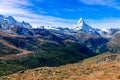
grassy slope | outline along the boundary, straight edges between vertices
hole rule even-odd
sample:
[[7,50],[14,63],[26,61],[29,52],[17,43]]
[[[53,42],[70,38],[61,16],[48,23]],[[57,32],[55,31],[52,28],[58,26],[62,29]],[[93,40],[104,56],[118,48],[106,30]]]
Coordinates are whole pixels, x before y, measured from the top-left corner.
[[[15,73],[11,75],[1,77],[4,79],[15,80],[38,80],[36,79],[43,80],[98,80],[96,79],[103,80],[119,80],[120,78],[120,64],[118,60],[119,60],[120,55],[118,54],[113,54],[107,53],[105,54],[101,54],[103,55],[96,56],[92,58],[86,59],[82,62],[71,64],[69,64],[57,67],[40,67],[35,69],[31,69],[26,71],[23,73]],[[118,55],[117,56],[113,61],[112,58],[110,58],[108,59],[112,61],[108,61],[106,60],[104,61],[99,62],[101,63],[96,63],[97,61],[101,59],[109,56],[109,57],[114,55]]]

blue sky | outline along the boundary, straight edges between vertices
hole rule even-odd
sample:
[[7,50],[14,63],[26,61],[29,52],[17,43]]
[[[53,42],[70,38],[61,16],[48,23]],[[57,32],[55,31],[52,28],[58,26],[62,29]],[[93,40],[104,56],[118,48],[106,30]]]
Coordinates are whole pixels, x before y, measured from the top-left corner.
[[85,21],[87,23],[93,27],[102,28],[112,28],[110,27],[116,28],[116,27],[120,28],[120,1],[118,0],[0,0],[0,14],[7,15],[5,16],[11,15],[15,17],[18,21],[24,21],[22,20],[29,22],[33,27],[42,26],[40,25],[49,26],[47,25],[54,26],[70,27],[75,27],[77,22],[80,17],[82,17]]

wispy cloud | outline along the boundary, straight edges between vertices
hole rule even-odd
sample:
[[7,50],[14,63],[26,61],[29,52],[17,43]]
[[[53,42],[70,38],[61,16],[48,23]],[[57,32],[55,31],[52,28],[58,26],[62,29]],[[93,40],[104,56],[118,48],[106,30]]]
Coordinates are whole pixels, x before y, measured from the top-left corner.
[[86,19],[86,22],[93,27],[100,28],[100,29],[103,28],[119,28],[120,26],[120,18],[104,18],[106,19],[96,20]]
[[75,12],[77,10],[73,9],[69,9],[65,8],[67,9],[61,9],[64,11]]
[[78,0],[81,2],[85,4],[92,5],[98,5],[112,7],[118,9],[120,9],[120,2],[116,0]]
[[107,5],[105,4],[109,5],[111,5],[106,3],[110,3],[114,1],[112,0],[79,0],[82,2],[86,4],[93,5]]
[[28,9],[21,6],[22,7],[18,7],[21,5],[26,6],[32,6],[33,4],[28,1],[30,0],[21,0],[23,1],[15,0],[6,0],[8,1],[3,0],[1,1],[0,2],[0,14],[7,15],[7,16],[10,15],[14,16],[16,20],[17,19],[18,21],[22,21],[23,20],[28,22],[34,26],[32,27],[35,27],[43,25],[48,26],[48,25],[51,26],[60,26],[64,27],[73,26],[75,24],[76,20],[67,19],[54,17],[41,15],[42,14],[37,14],[33,13],[33,11]]

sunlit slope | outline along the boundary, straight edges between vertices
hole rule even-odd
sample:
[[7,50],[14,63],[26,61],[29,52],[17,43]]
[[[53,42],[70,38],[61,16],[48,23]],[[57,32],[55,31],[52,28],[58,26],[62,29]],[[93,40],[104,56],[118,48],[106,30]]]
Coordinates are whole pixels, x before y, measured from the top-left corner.
[[120,55],[118,54],[105,53],[105,54],[100,55],[87,59],[83,60],[82,62],[71,64],[69,64],[57,67],[41,67],[34,69],[30,69],[26,71],[23,71],[16,73],[6,76],[1,77],[6,80],[35,80],[39,79],[40,80],[98,80],[96,79],[101,80],[119,80],[120,78],[120,65],[119,61],[120,59]]

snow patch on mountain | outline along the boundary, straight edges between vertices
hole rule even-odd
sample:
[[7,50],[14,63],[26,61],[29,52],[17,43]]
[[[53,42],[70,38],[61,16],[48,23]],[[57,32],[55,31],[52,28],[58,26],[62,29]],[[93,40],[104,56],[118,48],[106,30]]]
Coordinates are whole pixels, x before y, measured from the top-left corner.
[[0,16],[0,26],[1,30],[8,30],[12,29],[12,28],[17,26],[18,27],[31,28],[33,27],[28,23],[23,21],[24,22],[19,22],[15,20],[12,16],[6,16],[8,17],[1,15]]

